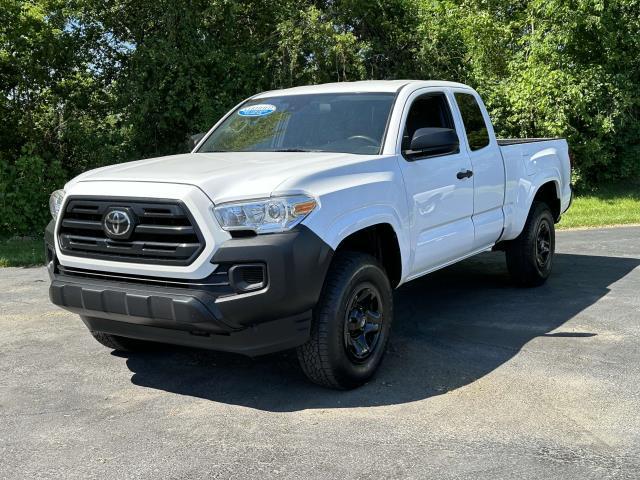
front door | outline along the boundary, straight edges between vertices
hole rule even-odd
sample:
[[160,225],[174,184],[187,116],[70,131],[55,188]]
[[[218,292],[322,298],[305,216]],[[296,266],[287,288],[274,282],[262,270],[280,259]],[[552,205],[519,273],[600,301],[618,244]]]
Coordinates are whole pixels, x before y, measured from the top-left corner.
[[431,90],[415,92],[409,99],[405,108],[403,135],[401,145],[402,155],[400,159],[403,176],[407,191],[411,221],[413,262],[410,277],[416,277],[472,252],[474,240],[474,227],[472,223],[474,183],[471,164],[468,153],[463,147],[446,154],[422,154],[411,151],[410,145],[414,132],[420,128],[434,127],[454,129],[459,132],[452,115],[448,96],[442,91]]

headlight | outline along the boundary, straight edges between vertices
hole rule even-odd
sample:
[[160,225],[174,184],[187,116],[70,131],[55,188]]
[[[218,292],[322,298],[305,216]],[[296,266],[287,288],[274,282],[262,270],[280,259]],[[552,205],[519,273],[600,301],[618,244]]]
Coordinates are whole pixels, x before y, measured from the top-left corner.
[[63,199],[65,194],[65,190],[56,190],[51,194],[49,202],[50,211],[52,216],[54,220],[56,220],[60,210],[62,206]]
[[299,223],[318,206],[317,202],[314,198],[303,195],[298,196],[278,197],[243,202],[223,204],[214,208],[214,214],[222,228],[228,231],[235,230],[252,230],[259,234],[281,232],[289,230]]

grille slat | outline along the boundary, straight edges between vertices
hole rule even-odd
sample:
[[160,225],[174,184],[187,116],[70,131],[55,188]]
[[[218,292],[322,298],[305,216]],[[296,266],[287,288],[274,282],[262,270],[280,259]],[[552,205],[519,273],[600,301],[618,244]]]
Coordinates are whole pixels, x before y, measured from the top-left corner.
[[164,218],[168,217],[177,218],[186,218],[185,212],[181,208],[177,206],[167,205],[168,206],[163,205],[162,207],[143,207],[139,209],[136,213],[142,216],[147,217]]
[[[190,264],[205,247],[204,239],[185,206],[179,202],[153,202],[117,198],[103,199],[72,197],[67,202],[58,232],[61,250],[68,255],[128,262],[186,265]],[[130,238],[126,240],[115,240],[107,237],[103,230],[103,217],[111,208],[128,208],[137,218],[133,220],[137,223]]]
[[62,222],[62,226],[65,228],[75,229],[96,230],[102,230],[102,225],[100,221],[88,220],[64,219]]
[[194,228],[191,226],[182,226],[162,225],[158,225],[140,224],[136,226],[135,230],[137,233],[158,234],[165,235],[163,234],[172,235],[190,235],[194,234]]

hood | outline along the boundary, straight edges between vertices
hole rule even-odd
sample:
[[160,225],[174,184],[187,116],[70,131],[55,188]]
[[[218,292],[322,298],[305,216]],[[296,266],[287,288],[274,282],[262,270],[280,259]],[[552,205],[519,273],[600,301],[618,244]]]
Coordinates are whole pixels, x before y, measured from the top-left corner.
[[87,172],[75,178],[73,182],[110,181],[129,181],[188,184],[196,186],[206,193],[213,202],[228,201],[250,198],[268,197],[280,184],[297,175],[308,175],[322,170],[353,163],[358,163],[378,156],[320,152],[226,152],[224,153],[203,153],[175,155],[125,163],[101,168]]

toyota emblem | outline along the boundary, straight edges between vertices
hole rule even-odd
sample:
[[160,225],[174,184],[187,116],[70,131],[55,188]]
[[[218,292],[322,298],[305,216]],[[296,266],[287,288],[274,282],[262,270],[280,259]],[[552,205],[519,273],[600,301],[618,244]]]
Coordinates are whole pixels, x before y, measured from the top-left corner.
[[107,236],[117,239],[126,238],[132,229],[132,220],[128,212],[124,210],[115,209],[108,212],[105,216],[103,222],[103,227]]

